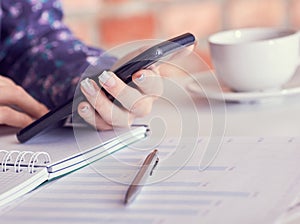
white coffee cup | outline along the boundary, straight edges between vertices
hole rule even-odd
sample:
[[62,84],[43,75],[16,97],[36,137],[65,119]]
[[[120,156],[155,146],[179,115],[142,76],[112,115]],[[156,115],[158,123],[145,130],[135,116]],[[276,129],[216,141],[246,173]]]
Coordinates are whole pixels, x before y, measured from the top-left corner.
[[235,91],[264,91],[279,88],[293,77],[299,64],[299,50],[300,32],[285,28],[245,28],[243,29],[224,31],[211,35],[208,40],[213,64],[218,80],[225,85]]

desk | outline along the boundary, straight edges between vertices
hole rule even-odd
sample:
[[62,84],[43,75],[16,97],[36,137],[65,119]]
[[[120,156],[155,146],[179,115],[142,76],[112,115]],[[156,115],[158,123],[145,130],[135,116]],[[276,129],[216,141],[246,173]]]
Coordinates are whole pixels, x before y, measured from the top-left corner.
[[[224,136],[300,136],[300,95],[289,96],[276,99],[276,98],[254,103],[226,103],[213,100],[209,102],[207,100],[193,94],[192,96],[194,105],[193,106],[188,96],[189,93],[183,94],[178,94],[176,88],[167,88],[164,98],[171,98],[171,101],[179,108],[181,113],[193,119],[198,115],[200,128],[200,135],[209,136],[211,133],[213,124],[212,119],[218,119],[218,124],[220,129],[224,129]],[[178,118],[172,109],[171,111],[169,106],[163,102],[156,102],[151,115],[144,119],[147,123],[153,119],[153,114],[161,116],[167,124],[166,126],[170,135],[174,134],[174,121]],[[181,86],[185,86],[192,79],[184,77],[184,78],[173,79],[175,83]],[[191,108],[195,106],[197,111]],[[225,127],[221,127],[223,123]],[[175,97],[168,97],[170,96],[177,96]]]
[[[300,136],[300,95],[296,95],[278,98],[270,99],[254,103],[227,103],[216,101],[210,101],[194,94],[190,95],[194,104],[192,106],[188,95],[178,93],[176,88],[167,88],[164,97],[169,99],[179,108],[181,113],[193,120],[198,116],[199,134],[201,136],[210,136],[214,125],[213,120],[218,120],[215,128],[220,129],[214,132],[220,134],[224,131],[224,136],[234,136],[279,137],[293,137]],[[177,118],[181,118],[166,104],[163,99],[162,102],[156,102],[150,117],[144,118],[144,122],[152,124],[153,114],[161,117],[164,122],[166,122],[165,126],[167,135],[175,136],[179,134],[175,129],[179,127],[174,124]],[[178,79],[174,79],[177,85],[185,86],[193,79],[185,77]],[[300,218],[297,218],[285,223],[300,223]],[[154,131],[158,130],[161,126],[157,127],[153,126]],[[191,107],[196,106],[196,111]],[[193,136],[193,132],[189,133]],[[174,98],[169,96],[176,96]]]
[[[198,212],[194,207],[199,207],[203,218],[206,211],[201,209],[219,209],[215,214],[222,211],[222,207],[218,207],[224,198],[228,199],[224,204],[227,208],[231,206],[237,207],[238,203],[234,204],[235,200],[241,201],[245,199],[250,204],[258,200],[253,188],[249,194],[246,183],[246,190],[236,192],[231,189],[243,188],[243,180],[250,182],[257,172],[252,172],[248,180],[242,171],[240,174],[237,166],[249,162],[247,157],[241,154],[242,161],[237,161],[230,167],[220,159],[217,166],[207,172],[201,173],[198,169],[194,172],[193,166],[189,165],[183,172],[179,180],[170,178],[172,182],[163,182],[159,189],[155,184],[143,189],[139,199],[130,207],[123,207],[121,199],[127,189],[127,185],[111,182],[96,172],[96,167],[111,164],[108,157],[98,163],[64,177],[37,190],[21,203],[2,217],[5,222],[30,223],[98,223],[102,222],[121,223],[165,223],[163,217],[168,217],[167,223],[201,223],[197,216]],[[300,111],[300,105],[298,101],[298,96],[290,97],[285,99],[255,104],[224,104],[220,102],[209,102],[204,99],[192,98],[187,94],[178,94],[183,88],[170,88],[164,93],[165,98],[156,102],[152,114],[137,121],[150,123],[153,134],[162,134],[166,137],[175,137],[181,134],[183,129],[185,137],[194,136],[196,131],[198,136],[210,136],[211,134],[229,136],[260,136],[265,137],[284,136],[288,137],[299,136],[300,131],[298,115]],[[121,174],[122,178],[129,180],[135,170],[128,174],[124,171],[114,168],[115,174]],[[239,151],[242,147],[230,152],[232,146],[228,146],[222,156],[229,154],[226,158],[232,161],[230,157]],[[256,158],[254,154],[250,154],[258,166],[264,168],[263,160],[269,157]],[[298,167],[298,160],[295,156],[288,170]],[[221,186],[223,178],[227,178],[237,184],[236,188],[229,182]],[[249,211],[256,218],[262,215],[252,206],[253,210]],[[175,81],[176,86],[185,85],[187,79]],[[237,223],[254,223],[250,219]],[[231,179],[238,173],[238,181]],[[264,191],[268,190],[270,186],[265,186]],[[137,154],[136,150],[131,156]],[[231,199],[233,202],[227,206]],[[199,165],[199,160],[195,164]],[[200,190],[198,194],[196,190]]]

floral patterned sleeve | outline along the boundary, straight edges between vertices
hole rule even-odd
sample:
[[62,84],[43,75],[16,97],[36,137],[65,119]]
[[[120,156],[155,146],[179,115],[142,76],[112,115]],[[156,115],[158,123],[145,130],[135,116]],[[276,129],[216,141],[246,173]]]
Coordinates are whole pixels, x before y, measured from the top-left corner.
[[[82,73],[89,64],[96,60],[100,55],[104,53],[103,50],[89,47],[84,44],[79,40],[75,38],[68,28],[62,22],[63,15],[60,2],[57,0],[1,0],[0,15],[1,28],[0,39],[0,74],[5,75],[11,78],[18,84],[24,87],[30,94],[50,108],[53,108],[72,96]],[[107,57],[103,62],[103,69],[107,69],[114,63],[115,59]]]

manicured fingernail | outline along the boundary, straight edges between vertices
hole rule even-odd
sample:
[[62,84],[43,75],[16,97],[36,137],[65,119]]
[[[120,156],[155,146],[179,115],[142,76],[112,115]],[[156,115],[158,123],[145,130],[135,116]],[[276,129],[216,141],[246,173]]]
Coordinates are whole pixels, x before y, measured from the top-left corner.
[[145,75],[142,73],[140,74],[136,76],[135,75],[135,80],[139,82],[141,82],[145,79]]
[[114,86],[116,82],[114,78],[112,73],[108,71],[103,71],[101,75],[100,74],[98,78],[100,83],[106,85],[104,86],[112,87]]
[[83,105],[80,109],[81,112],[84,113],[88,113],[89,111],[89,106],[85,105],[84,107]]
[[86,92],[90,95],[92,96],[96,95],[97,92],[93,84],[92,84],[90,79],[88,78],[85,79],[80,82],[82,83],[80,83],[85,92]]

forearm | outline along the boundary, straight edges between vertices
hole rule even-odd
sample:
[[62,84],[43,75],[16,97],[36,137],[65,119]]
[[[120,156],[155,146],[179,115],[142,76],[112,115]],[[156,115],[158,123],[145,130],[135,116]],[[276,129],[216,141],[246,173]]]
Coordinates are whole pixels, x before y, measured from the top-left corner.
[[[92,49],[75,40],[71,40],[64,42],[55,41],[47,43],[48,49],[42,44],[34,48],[40,48],[36,54],[27,54],[19,59],[11,71],[12,76],[17,83],[20,76],[24,74],[24,79],[21,79],[19,84],[23,86],[29,93],[37,99],[45,104],[50,108],[52,108],[62,103],[73,96],[76,87],[81,78],[81,75],[84,71],[90,65],[89,61],[96,60],[103,52],[97,49]],[[114,60],[112,57],[111,60],[102,61],[100,67],[103,69],[108,69],[113,64]],[[77,47],[81,49],[77,51],[72,50]]]
[[[62,22],[62,13],[60,8],[56,1],[51,0],[44,3],[32,3],[22,0],[17,1],[9,0],[1,0],[1,6],[3,11],[1,20],[2,24],[1,36],[0,71],[3,75],[11,77],[16,83],[22,86],[32,95],[37,99],[47,105],[49,108],[53,108],[72,96],[82,73],[92,60],[100,56],[104,51],[88,47],[74,37],[72,33],[65,26]],[[114,62],[114,58],[108,58],[100,63],[103,69],[109,68]]]

